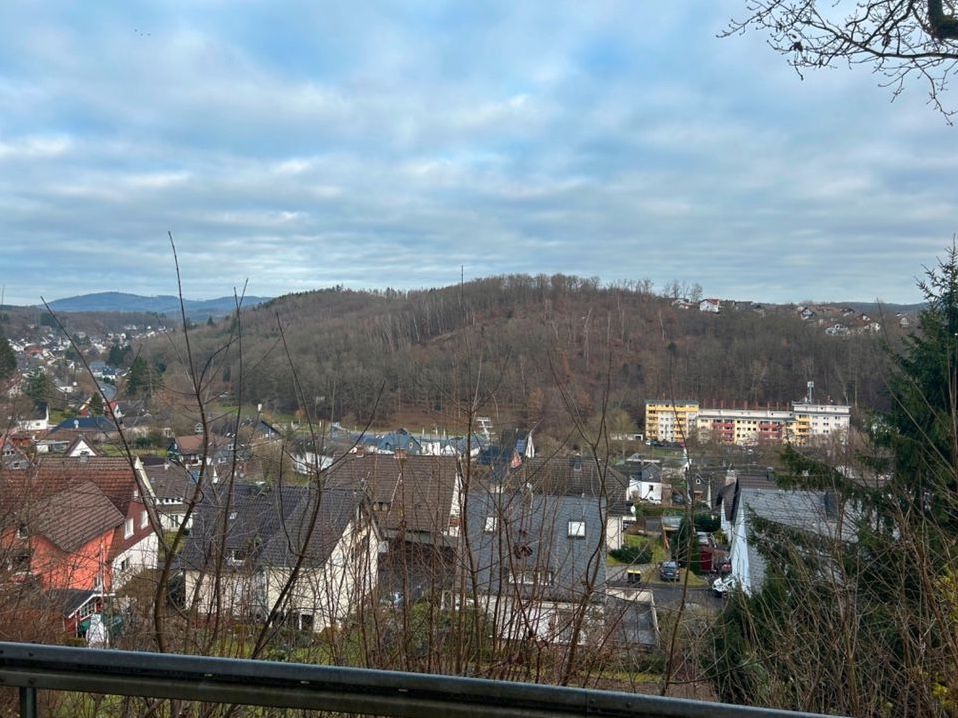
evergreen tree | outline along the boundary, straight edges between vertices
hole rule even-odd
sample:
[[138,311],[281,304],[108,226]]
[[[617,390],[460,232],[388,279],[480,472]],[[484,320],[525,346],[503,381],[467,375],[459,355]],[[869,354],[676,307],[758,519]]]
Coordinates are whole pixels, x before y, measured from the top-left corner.
[[785,480],[793,488],[827,490],[835,497],[836,512],[850,529],[851,538],[824,537],[821,533],[750,517],[750,540],[764,557],[767,569],[762,589],[752,596],[734,596],[713,632],[713,654],[705,667],[723,700],[787,708],[858,715],[953,715],[958,708],[958,589],[958,403],[958,251],[953,247],[920,284],[927,304],[902,350],[895,355],[888,383],[892,409],[871,421],[872,444],[862,454],[859,477],[791,448],[785,451],[791,474]]
[[52,381],[48,375],[40,368],[36,368],[27,375],[25,386],[23,391],[25,395],[32,399],[35,405],[39,406],[48,401],[54,390]]
[[2,335],[0,335],[0,381],[4,381],[13,376],[17,368],[17,362],[16,357],[7,339]]
[[95,417],[104,415],[104,403],[101,395],[98,391],[93,394],[89,405],[90,415]]
[[131,347],[127,345],[121,347],[118,343],[114,343],[111,347],[106,362],[109,365],[116,368],[120,367],[124,362],[127,356],[131,351]]
[[146,360],[139,356],[132,362],[127,378],[126,393],[132,397],[137,397],[150,398],[154,390],[154,377],[152,369]]

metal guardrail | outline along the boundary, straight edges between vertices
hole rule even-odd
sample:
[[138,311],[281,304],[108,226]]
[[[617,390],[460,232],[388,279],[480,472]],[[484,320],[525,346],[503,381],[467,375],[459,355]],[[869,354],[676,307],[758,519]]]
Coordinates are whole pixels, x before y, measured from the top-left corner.
[[554,716],[594,716],[610,718],[803,718],[822,717],[818,715],[635,694],[436,675],[195,656],[64,647],[0,642],[0,686],[20,687],[20,715],[24,718],[36,718],[38,689],[146,697],[413,718],[543,718]]

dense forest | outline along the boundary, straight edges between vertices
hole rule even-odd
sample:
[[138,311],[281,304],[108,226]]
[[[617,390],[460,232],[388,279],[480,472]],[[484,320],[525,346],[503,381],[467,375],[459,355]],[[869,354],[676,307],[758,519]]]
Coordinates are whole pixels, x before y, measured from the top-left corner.
[[[597,280],[566,276],[498,276],[427,291],[360,292],[337,288],[284,296],[225,321],[193,328],[189,336],[197,365],[209,364],[210,391],[239,393],[242,400],[285,412],[306,410],[317,417],[388,424],[416,419],[440,426],[461,425],[465,405],[480,396],[484,412],[511,421],[558,425],[571,400],[585,417],[596,411],[607,386],[612,405],[639,421],[646,398],[692,398],[708,404],[781,405],[804,395],[807,380],[815,382],[817,396],[873,410],[882,404],[885,369],[881,342],[897,343],[900,330],[893,315],[881,331],[830,337],[817,322],[803,321],[792,307],[762,307],[724,302],[718,315],[675,306],[671,298],[655,295],[645,283],[602,286]],[[168,369],[167,380],[171,385],[184,358],[181,332],[176,343],[166,338],[145,346],[143,351]]]

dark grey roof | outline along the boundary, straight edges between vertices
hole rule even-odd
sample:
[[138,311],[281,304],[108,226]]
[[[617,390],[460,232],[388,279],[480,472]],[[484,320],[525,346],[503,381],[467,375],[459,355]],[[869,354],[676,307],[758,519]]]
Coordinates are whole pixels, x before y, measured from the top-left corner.
[[599,464],[589,457],[572,456],[564,457],[535,458],[526,460],[518,467],[510,470],[507,482],[514,487],[532,486],[536,491],[544,494],[589,497],[605,496],[609,501],[625,500],[629,479],[616,469],[606,464]]
[[[598,601],[606,581],[606,559],[602,528],[605,499],[533,494],[525,490],[505,494],[477,489],[469,493],[467,505],[469,539],[480,591],[492,595],[536,596],[548,600],[577,601],[584,596],[589,578]],[[569,538],[569,521],[585,521],[585,537]],[[487,520],[490,516],[495,518],[494,530],[487,530]],[[509,576],[527,578],[527,584]],[[531,580],[536,572],[544,579]]]
[[43,599],[50,605],[59,609],[64,617],[69,617],[91,599],[100,596],[101,592],[96,589],[87,589],[63,588],[61,589],[50,589],[44,592]]
[[189,470],[176,462],[165,461],[161,463],[144,464],[144,470],[153,489],[155,497],[160,500],[167,499],[185,500],[192,497],[196,484],[193,476]]
[[[844,515],[839,515],[840,509],[829,494],[825,491],[740,489],[738,510],[745,509],[745,522],[751,526],[755,518],[790,528],[800,532],[848,542],[855,539],[857,528],[854,513],[845,506]],[[750,577],[753,589],[757,590],[765,582],[766,562],[757,547],[757,542],[751,535],[748,542],[748,554]]]
[[306,565],[319,566],[325,562],[365,498],[359,490],[324,489],[320,493],[308,487],[288,486],[271,488],[265,485],[235,484],[231,491],[222,485],[210,490],[198,507],[191,533],[182,553],[181,562],[184,568],[200,568],[215,560],[226,525],[225,549],[228,555],[235,551],[246,558],[245,566],[272,567],[288,567],[294,564],[301,552],[306,551]]

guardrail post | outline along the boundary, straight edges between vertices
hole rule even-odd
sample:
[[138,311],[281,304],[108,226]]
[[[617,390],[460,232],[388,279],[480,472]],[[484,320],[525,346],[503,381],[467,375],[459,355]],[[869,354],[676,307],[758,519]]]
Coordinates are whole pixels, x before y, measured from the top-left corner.
[[19,688],[20,708],[20,718],[37,718],[38,714],[37,707],[37,688],[29,686],[23,686]]

